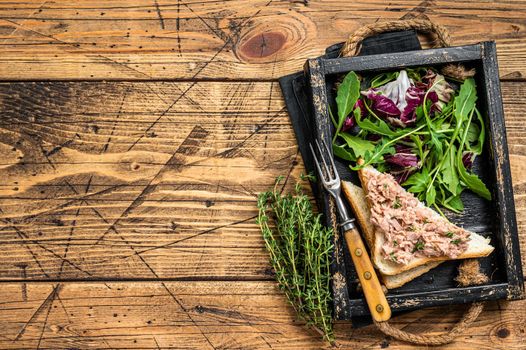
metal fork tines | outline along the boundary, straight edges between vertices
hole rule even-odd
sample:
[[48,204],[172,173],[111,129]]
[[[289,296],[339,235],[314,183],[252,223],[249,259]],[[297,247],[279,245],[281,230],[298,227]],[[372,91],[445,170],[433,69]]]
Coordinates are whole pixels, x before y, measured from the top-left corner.
[[[326,150],[325,155],[317,140],[316,139],[315,145],[322,162],[320,162],[314,149],[311,143],[309,144],[319,176],[324,188],[328,191],[330,195],[334,198],[341,222],[341,226],[346,230],[354,227],[354,223],[355,219],[350,217],[344,204],[341,198],[341,182],[333,159],[331,155],[331,151],[323,139],[322,141],[323,147]],[[329,157],[329,162],[325,159]]]

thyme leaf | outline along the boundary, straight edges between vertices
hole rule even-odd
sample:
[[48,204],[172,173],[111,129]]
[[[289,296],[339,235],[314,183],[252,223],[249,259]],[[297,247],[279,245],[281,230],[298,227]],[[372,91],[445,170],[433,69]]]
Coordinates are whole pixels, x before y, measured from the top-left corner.
[[280,288],[285,294],[300,319],[323,334],[324,339],[333,344],[334,336],[332,322],[330,279],[330,266],[332,258],[332,229],[325,227],[321,221],[321,214],[315,214],[308,197],[303,191],[301,184],[297,184],[293,194],[282,194],[278,186],[282,178],[278,178],[273,189],[259,194],[258,199],[258,206],[259,212],[257,220],[262,232],[266,248],[270,256],[270,262],[275,272],[275,276]]

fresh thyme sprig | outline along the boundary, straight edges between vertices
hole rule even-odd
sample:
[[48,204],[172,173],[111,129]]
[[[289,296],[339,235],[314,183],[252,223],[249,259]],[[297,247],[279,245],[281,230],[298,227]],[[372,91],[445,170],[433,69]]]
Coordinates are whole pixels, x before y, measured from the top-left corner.
[[304,193],[301,184],[296,184],[294,194],[282,195],[278,187],[282,179],[280,176],[276,181],[273,190],[261,193],[258,197],[258,203],[259,213],[257,222],[260,226],[276,279],[299,317],[316,330],[330,343],[334,342],[331,311],[330,272],[330,267],[332,252],[332,230],[324,226],[321,222],[321,215],[314,213],[309,199]]

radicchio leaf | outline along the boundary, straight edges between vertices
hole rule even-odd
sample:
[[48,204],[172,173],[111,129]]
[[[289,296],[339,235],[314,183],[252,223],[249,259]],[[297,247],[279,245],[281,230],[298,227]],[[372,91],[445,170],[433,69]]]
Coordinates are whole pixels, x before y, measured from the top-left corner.
[[346,131],[350,130],[355,125],[355,121],[354,116],[351,115],[346,118],[342,126],[341,131],[345,132]]
[[473,165],[474,160],[476,155],[472,152],[464,152],[462,156],[462,162],[463,164],[466,169],[471,170]]
[[[426,86],[420,87],[415,86],[410,78],[409,80],[406,70],[402,70],[396,80],[376,89],[370,89],[362,94],[372,101],[371,107],[377,115],[387,120],[393,125],[404,127],[416,121],[416,109],[422,102],[426,93]],[[428,98],[436,103],[437,98],[436,93],[433,92],[428,94]]]
[[359,114],[362,118],[366,116],[367,111],[363,101],[360,99],[358,99],[355,104],[353,108],[353,113],[350,114],[345,120],[342,126],[341,130],[345,132],[346,131],[350,130],[356,125],[355,114],[356,113],[361,113]]
[[412,148],[408,146],[401,144],[396,144],[394,146],[397,154],[398,153],[412,153]]
[[428,96],[429,99],[432,91],[436,94],[437,101],[432,101],[435,102],[434,106],[439,112],[449,102],[454,91],[450,84],[446,81],[444,76],[435,72],[429,69],[427,73],[422,80],[427,84],[426,89],[429,89],[430,93]]
[[366,109],[364,101],[362,99],[358,99],[354,106],[354,110],[359,109],[360,113],[360,115],[362,118],[366,116],[367,114],[367,109]]
[[416,167],[411,167],[396,171],[391,171],[390,173],[399,184],[403,184],[409,177],[409,176],[413,174],[417,169]]
[[406,99],[406,93],[408,89],[412,86],[412,82],[409,78],[405,70],[401,70],[397,79],[382,86],[378,88],[378,92],[389,99],[395,104],[399,111],[403,111],[407,104]]
[[401,121],[407,124],[411,123],[416,121],[416,108],[421,104],[423,99],[425,95],[425,90],[416,87],[416,86],[412,86],[407,89],[406,96],[406,102],[407,104],[400,116]]
[[371,133],[366,136],[366,138],[367,140],[375,142],[380,140],[382,138],[381,135]]
[[392,100],[385,96],[380,94],[376,89],[370,89],[364,94],[368,99],[372,101],[372,105],[371,107],[374,112],[379,116],[385,118],[391,118],[395,117],[396,118],[400,116],[400,111]]
[[396,181],[401,184],[405,182],[411,174],[412,174],[418,169],[419,165],[418,158],[416,154],[414,154],[411,148],[405,145],[401,144],[396,144],[394,147],[397,153],[390,155],[385,155],[384,158],[385,162],[390,165],[390,174],[392,174]]
[[418,165],[418,158],[415,154],[409,153],[397,153],[393,155],[388,155],[384,157],[385,161],[390,164],[405,168],[408,167],[417,167]]

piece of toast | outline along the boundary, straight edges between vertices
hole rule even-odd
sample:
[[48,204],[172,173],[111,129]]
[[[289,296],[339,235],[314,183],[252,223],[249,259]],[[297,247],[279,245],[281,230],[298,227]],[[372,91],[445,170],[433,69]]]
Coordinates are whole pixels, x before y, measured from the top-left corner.
[[[375,233],[374,227],[370,220],[370,211],[367,204],[365,193],[361,187],[355,185],[350,182],[342,181],[342,186],[344,193],[352,207],[356,218],[358,222],[365,240],[371,252],[374,251]],[[400,287],[405,284],[427,272],[441,263],[441,261],[436,261],[425,264],[395,275],[387,275],[380,273],[382,281],[387,289],[392,289]]]
[[[432,262],[436,262],[448,260],[452,260],[449,256],[432,257],[418,257],[414,259],[407,264],[398,264],[392,261],[383,258],[381,251],[384,240],[384,236],[379,229],[375,229],[374,240],[372,254],[372,259],[373,263],[380,272],[385,275],[397,275],[401,273]],[[456,259],[476,258],[488,256],[494,249],[489,243],[491,239],[482,237],[478,234],[467,231],[471,234],[466,251],[459,255]],[[375,175],[380,173],[376,169],[371,166],[366,166],[358,171],[361,183],[365,192],[369,209],[375,205],[367,198],[367,178],[368,172],[373,172],[368,175]],[[437,220],[447,222],[446,219],[419,201],[419,207],[425,208],[430,217]],[[402,187],[392,179],[393,183],[397,186]]]

